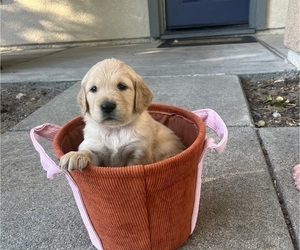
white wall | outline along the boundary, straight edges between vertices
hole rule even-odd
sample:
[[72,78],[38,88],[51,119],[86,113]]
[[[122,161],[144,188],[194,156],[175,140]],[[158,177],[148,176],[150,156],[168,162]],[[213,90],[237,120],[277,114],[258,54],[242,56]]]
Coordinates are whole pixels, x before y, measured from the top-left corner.
[[287,14],[287,12],[289,0],[268,0],[267,14],[266,23],[266,27],[267,29],[271,29],[284,28],[285,26]]
[[149,26],[148,7],[147,0],[2,0],[1,9],[1,45],[19,45],[39,43],[71,42],[78,41],[86,41],[109,40],[120,39],[143,38],[150,36]]

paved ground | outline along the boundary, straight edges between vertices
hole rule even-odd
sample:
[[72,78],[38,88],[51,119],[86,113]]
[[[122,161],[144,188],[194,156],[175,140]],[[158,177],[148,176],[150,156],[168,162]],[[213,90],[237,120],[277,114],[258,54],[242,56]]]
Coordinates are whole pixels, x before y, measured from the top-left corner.
[[[116,57],[131,65],[148,83],[155,96],[154,101],[183,107],[192,110],[203,108],[211,108],[218,112],[227,124],[229,132],[229,141],[225,152],[220,155],[209,152],[204,160],[203,182],[201,194],[200,211],[196,228],[192,236],[180,250],[209,249],[299,249],[299,200],[300,196],[294,187],[291,175],[293,165],[299,162],[299,128],[255,128],[239,80],[238,76],[253,76],[260,77],[266,74],[278,75],[295,73],[296,69],[285,60],[287,51],[282,44],[283,39],[281,35],[259,36],[264,45],[257,43],[156,49],[158,43],[136,45],[37,50],[6,53],[2,55],[2,71],[1,82],[10,83],[38,81],[42,83],[78,81],[93,64],[105,58]],[[61,125],[71,118],[80,114],[76,102],[76,97],[79,87],[77,83],[21,122],[10,131],[1,136],[2,166],[1,177],[1,249],[75,249],[82,250],[93,249],[64,176],[60,176],[54,180],[48,180],[40,165],[38,157],[29,138],[29,129],[45,122]],[[52,156],[51,143],[45,143],[46,151]]]

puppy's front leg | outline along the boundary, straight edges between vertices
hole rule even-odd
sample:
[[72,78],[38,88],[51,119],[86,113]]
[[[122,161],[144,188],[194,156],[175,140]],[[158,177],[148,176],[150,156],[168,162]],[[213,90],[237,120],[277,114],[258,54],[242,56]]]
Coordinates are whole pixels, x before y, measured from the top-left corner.
[[94,162],[96,157],[91,151],[87,150],[82,150],[78,151],[71,151],[64,155],[60,158],[60,164],[59,164],[62,169],[69,170],[69,171],[74,170],[80,170],[90,165]]

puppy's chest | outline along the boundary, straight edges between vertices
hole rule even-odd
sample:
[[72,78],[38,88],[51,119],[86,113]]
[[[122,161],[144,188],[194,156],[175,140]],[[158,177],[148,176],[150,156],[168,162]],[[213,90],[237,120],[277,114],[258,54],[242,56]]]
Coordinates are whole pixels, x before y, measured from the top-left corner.
[[125,132],[117,133],[103,134],[100,139],[99,150],[97,153],[99,155],[100,161],[102,161],[103,165],[108,166],[125,166],[135,158],[139,157],[145,149],[143,146],[143,143],[140,137],[135,135],[131,133],[127,133]]

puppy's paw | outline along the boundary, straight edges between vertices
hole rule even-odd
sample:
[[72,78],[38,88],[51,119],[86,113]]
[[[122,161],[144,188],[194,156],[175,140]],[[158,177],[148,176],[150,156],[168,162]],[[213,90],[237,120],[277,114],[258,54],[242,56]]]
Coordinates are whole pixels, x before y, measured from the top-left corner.
[[78,151],[79,152],[73,151],[70,152],[64,155],[60,158],[60,164],[59,164],[61,168],[69,171],[74,170],[80,170],[86,167],[90,164],[91,160],[89,156],[86,152],[82,152]]

